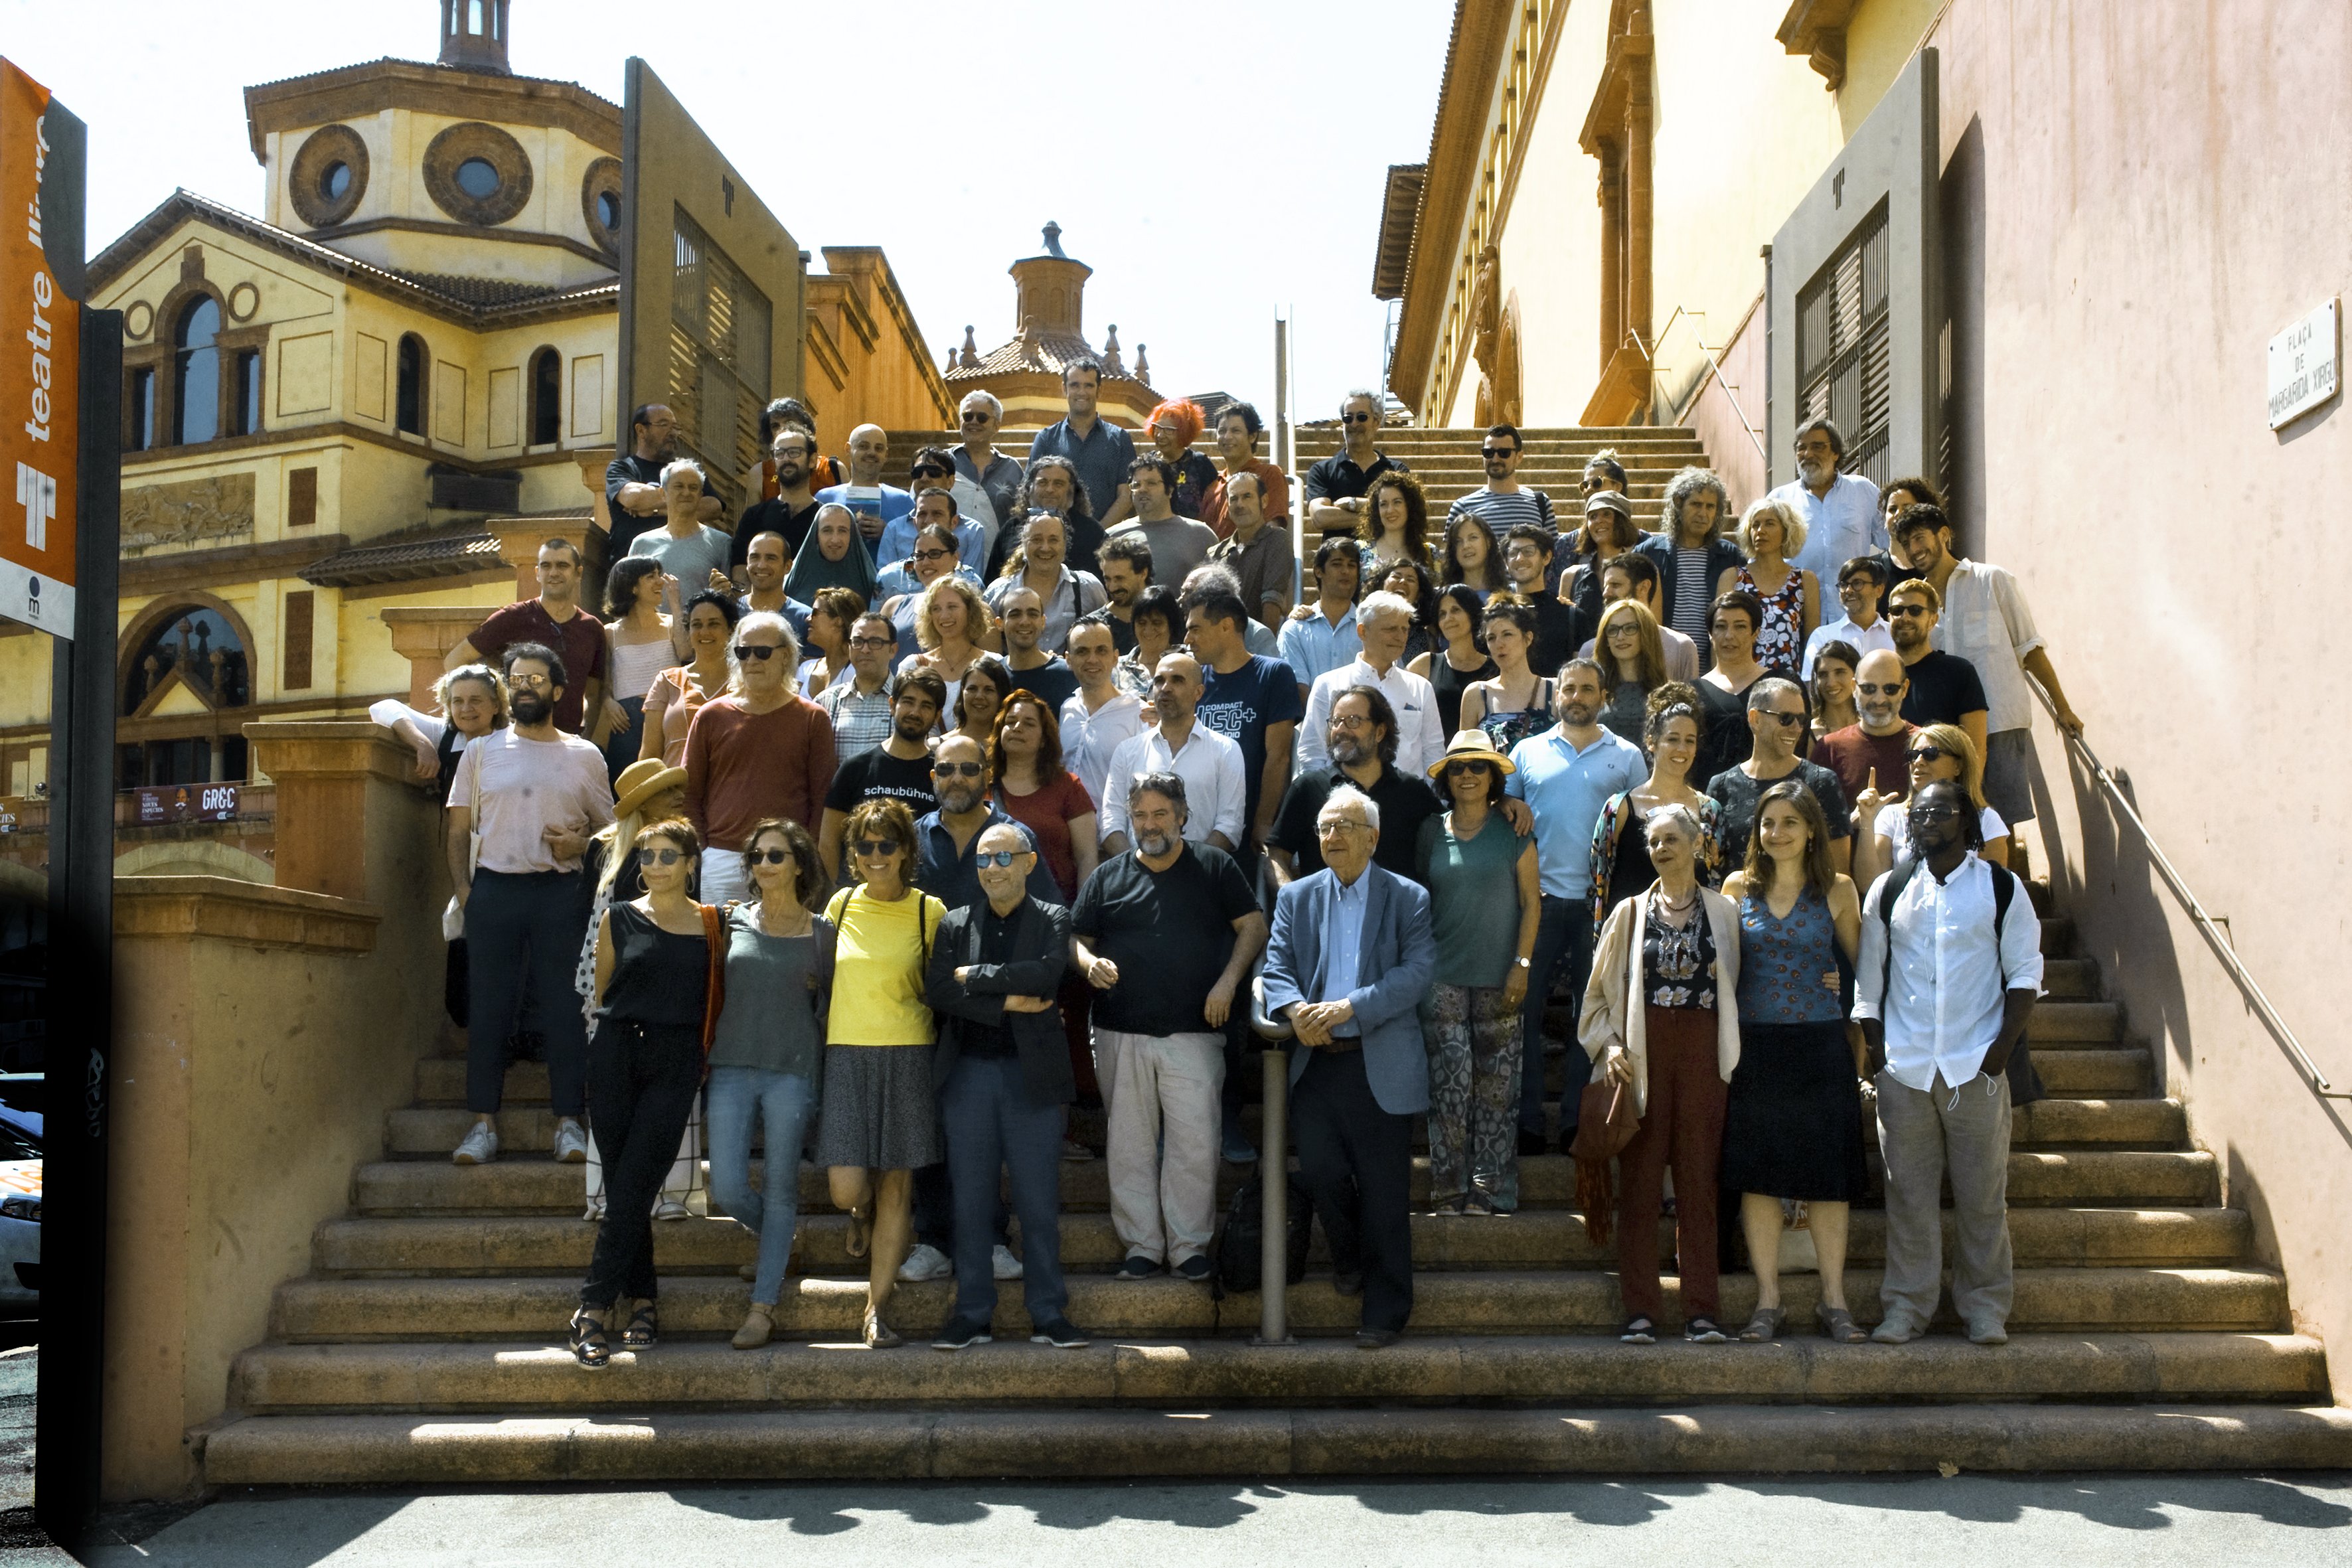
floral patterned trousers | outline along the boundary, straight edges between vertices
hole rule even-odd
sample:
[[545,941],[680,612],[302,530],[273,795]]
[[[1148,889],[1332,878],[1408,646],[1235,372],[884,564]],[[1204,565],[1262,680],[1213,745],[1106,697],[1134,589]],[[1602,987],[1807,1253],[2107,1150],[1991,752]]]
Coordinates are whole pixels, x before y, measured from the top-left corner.
[[1503,1213],[1514,1212],[1517,1204],[1517,1122],[1521,1070],[1522,1023],[1520,1009],[1506,1005],[1502,987],[1464,987],[1440,984],[1432,993],[1433,1034],[1430,1064],[1431,1106],[1428,1115],[1432,1207],[1456,1203],[1475,1189]]

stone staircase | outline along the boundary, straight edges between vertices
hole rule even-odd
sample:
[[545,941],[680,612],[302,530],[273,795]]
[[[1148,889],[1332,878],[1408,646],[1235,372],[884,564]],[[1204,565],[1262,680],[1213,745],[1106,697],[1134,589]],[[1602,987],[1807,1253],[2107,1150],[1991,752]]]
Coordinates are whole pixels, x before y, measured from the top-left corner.
[[[1580,485],[1584,464],[1600,450],[1613,449],[1627,471],[1628,494],[1641,528],[1656,531],[1666,482],[1683,466],[1706,464],[1706,456],[1696,433],[1681,426],[1527,428],[1521,431],[1525,453],[1517,477],[1521,484],[1545,490],[1552,499],[1557,518],[1580,518]],[[1485,483],[1480,450],[1483,430],[1394,426],[1382,430],[1379,447],[1411,468],[1428,492],[1433,516],[1440,519],[1453,500]],[[1336,425],[1318,424],[1295,429],[1293,473],[1301,478],[1312,464],[1339,449],[1343,438]],[[953,446],[961,438],[952,433],[891,432],[891,469],[902,469],[919,447],[933,444]],[[1003,432],[995,443],[999,449],[1024,460],[1033,431]],[[1195,448],[1215,457],[1214,442],[1204,437]],[[1271,437],[1261,437],[1261,452],[1271,456]]]
[[[801,1478],[1873,1470],[2342,1466],[2352,1462],[2352,1411],[2333,1409],[2321,1345],[2291,1331],[2285,1279],[2252,1261],[2249,1216],[2218,1205],[2215,1160],[2190,1143],[2181,1106],[2152,1092],[2150,1059],[2060,919],[2045,922],[2050,991],[2030,1036],[2053,1098],[2019,1114],[2010,1180],[2019,1279],[2010,1344],[1974,1348],[1950,1326],[1908,1347],[1834,1346],[1808,1332],[1817,1289],[1811,1274],[1787,1281],[1791,1331],[1775,1345],[1623,1347],[1612,1257],[1584,1239],[1565,1158],[1524,1161],[1524,1207],[1512,1218],[1415,1217],[1418,1309],[1408,1338],[1378,1354],[1353,1348],[1356,1303],[1337,1296],[1320,1261],[1288,1296],[1295,1345],[1252,1345],[1259,1303],[1171,1279],[1119,1282],[1100,1161],[1063,1166],[1072,1316],[1096,1341],[1077,1352],[1030,1345],[1017,1284],[1003,1289],[995,1344],[949,1356],[921,1342],[947,1316],[949,1283],[901,1287],[892,1315],[910,1343],[875,1352],[856,1342],[864,1284],[818,1171],[801,1167],[800,1258],[770,1347],[739,1353],[725,1342],[747,1305],[751,1237],[719,1217],[656,1226],[665,1342],[590,1373],[562,1347],[592,1242],[579,1168],[553,1165],[543,1068],[511,1069],[501,1163],[458,1169],[446,1156],[463,1131],[462,1061],[423,1061],[415,1105],[388,1116],[383,1158],[354,1172],[350,1214],[318,1229],[310,1273],[278,1289],[268,1339],[236,1362],[226,1417],[194,1436],[208,1485],[621,1482]],[[1859,1319],[1875,1321],[1884,1215],[1866,1206],[1854,1213],[1849,1289]],[[1753,1308],[1753,1279],[1726,1272],[1722,1310],[1736,1324]],[[1567,1014],[1555,1007],[1550,1050],[1560,1051]],[[1099,1143],[1099,1112],[1074,1128]],[[1671,1276],[1665,1318],[1681,1321]]]

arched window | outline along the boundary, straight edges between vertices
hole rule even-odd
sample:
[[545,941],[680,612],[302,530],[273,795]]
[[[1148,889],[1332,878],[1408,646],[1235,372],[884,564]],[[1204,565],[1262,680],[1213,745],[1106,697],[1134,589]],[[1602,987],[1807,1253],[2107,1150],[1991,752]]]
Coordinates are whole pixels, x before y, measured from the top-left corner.
[[150,632],[131,654],[124,687],[123,714],[136,715],[163,679],[174,673],[210,708],[240,708],[249,700],[247,655],[238,632],[225,615],[203,604],[189,604],[155,620]]
[[[248,652],[236,625],[217,608],[199,603],[184,603],[152,619],[125,662],[121,714],[150,719],[144,739],[118,746],[119,787],[241,780],[248,776],[248,758],[238,710],[252,703]],[[197,704],[190,712],[167,689],[183,687]]]
[[401,432],[423,436],[424,429],[427,352],[422,339],[413,334],[403,337],[398,349],[395,413],[396,428]]
[[553,347],[540,350],[531,361],[530,386],[530,444],[535,446],[555,445],[561,440],[561,356]]
[[174,443],[183,444],[211,440],[220,433],[220,369],[215,340],[221,322],[220,305],[208,295],[192,301],[180,315],[174,335]]

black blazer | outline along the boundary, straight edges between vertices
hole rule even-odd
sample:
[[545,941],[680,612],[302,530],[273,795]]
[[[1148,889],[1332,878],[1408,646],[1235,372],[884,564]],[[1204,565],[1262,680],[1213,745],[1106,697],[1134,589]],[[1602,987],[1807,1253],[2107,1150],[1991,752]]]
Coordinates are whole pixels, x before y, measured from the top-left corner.
[[[1014,961],[1000,965],[982,965],[979,955],[985,901],[950,911],[940,922],[925,973],[926,999],[940,1024],[933,1064],[935,1086],[943,1086],[959,1058],[966,1024],[1003,1026],[1013,1037],[1029,1096],[1040,1105],[1070,1103],[1075,1098],[1075,1083],[1064,1029],[1057,1008],[1037,1013],[1007,1013],[1002,999],[1009,994],[1055,997],[1067,968],[1070,940],[1068,908],[1030,897],[1015,913]],[[968,984],[958,984],[953,971],[968,966],[973,969]]]

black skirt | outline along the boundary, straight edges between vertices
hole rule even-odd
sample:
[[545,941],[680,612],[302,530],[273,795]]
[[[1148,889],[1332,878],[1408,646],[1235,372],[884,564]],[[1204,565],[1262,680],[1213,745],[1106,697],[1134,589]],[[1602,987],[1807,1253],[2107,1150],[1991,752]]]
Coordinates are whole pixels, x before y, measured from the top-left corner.
[[1723,1189],[1811,1202],[1854,1202],[1864,1197],[1867,1180],[1858,1079],[1842,1020],[1786,1025],[1742,1024],[1740,1059],[1728,1088],[1720,1171]]

